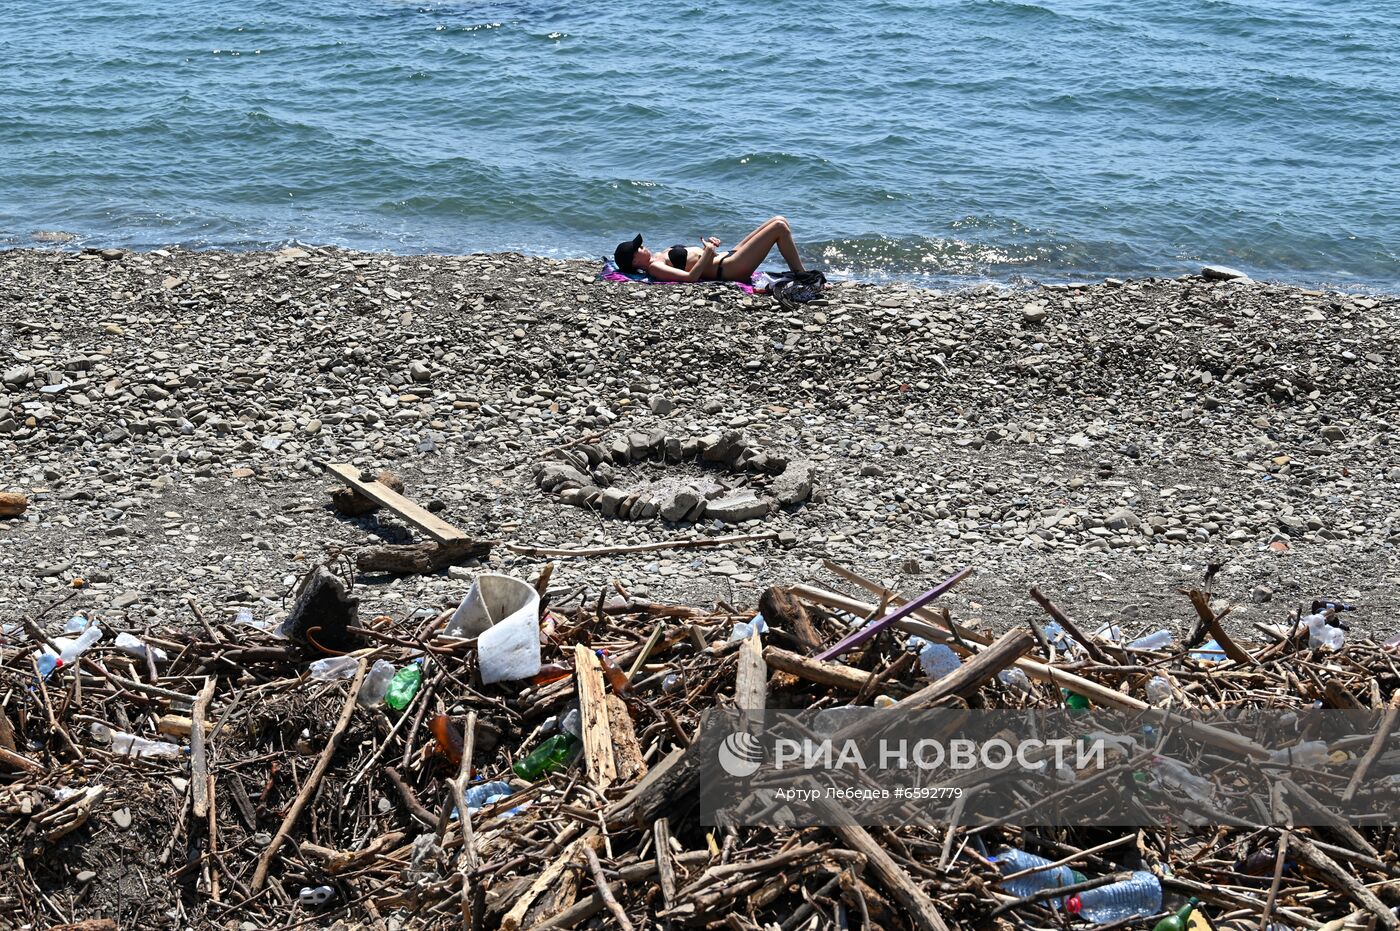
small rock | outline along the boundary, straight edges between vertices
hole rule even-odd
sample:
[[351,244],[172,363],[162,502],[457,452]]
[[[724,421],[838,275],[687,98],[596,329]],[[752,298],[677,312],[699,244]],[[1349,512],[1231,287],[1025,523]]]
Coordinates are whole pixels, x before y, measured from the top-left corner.
[[412,380],[416,383],[424,384],[429,383],[432,379],[432,375],[430,370],[423,362],[415,361],[409,366],[409,373]]
[[1325,439],[1331,442],[1342,442],[1345,438],[1345,433],[1341,427],[1334,424],[1324,426],[1320,432],[1321,436]]
[[675,408],[674,402],[668,398],[662,395],[653,395],[650,400],[649,405],[653,413],[659,416],[666,416],[673,412]]
[[122,829],[126,829],[130,827],[133,821],[132,815],[128,807],[115,810],[112,814],[112,818],[115,824]]
[[1263,604],[1271,601],[1274,595],[1272,588],[1266,585],[1258,585],[1252,590],[1251,595],[1252,601],[1257,604]]
[[709,502],[705,511],[705,516],[727,523],[737,523],[766,516],[770,506],[768,502],[759,499],[750,492],[738,492]]
[[29,383],[32,379],[34,375],[34,367],[25,365],[12,368],[5,371],[3,375],[3,381],[5,385],[13,387],[21,387]]

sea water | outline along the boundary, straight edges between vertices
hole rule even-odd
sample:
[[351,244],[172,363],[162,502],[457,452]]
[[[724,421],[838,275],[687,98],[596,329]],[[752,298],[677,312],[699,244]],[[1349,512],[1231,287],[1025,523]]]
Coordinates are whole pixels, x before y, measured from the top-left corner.
[[715,234],[730,243],[770,214],[787,215],[807,259],[833,273],[934,282],[1059,280],[1107,275],[1181,274],[1213,261],[1286,282],[1396,289],[1400,280],[1400,17],[1388,0],[950,0],[880,0],[567,4],[521,0],[452,3],[346,0],[330,3],[109,0],[88,3],[0,1],[0,245],[25,246],[41,230],[76,233],[75,245],[261,248],[296,241],[405,252],[515,251],[561,257],[598,257],[638,231],[659,246]]

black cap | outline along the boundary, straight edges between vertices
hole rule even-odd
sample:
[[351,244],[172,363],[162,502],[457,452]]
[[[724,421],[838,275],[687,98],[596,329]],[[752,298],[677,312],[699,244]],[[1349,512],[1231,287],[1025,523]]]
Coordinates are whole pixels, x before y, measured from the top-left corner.
[[615,250],[614,255],[615,262],[619,269],[625,272],[635,272],[634,261],[636,252],[643,244],[643,236],[639,234],[633,239],[619,243]]

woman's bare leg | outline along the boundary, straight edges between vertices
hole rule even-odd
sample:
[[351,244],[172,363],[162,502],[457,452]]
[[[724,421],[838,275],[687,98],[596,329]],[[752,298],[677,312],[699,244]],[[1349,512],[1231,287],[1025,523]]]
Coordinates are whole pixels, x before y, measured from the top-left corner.
[[749,235],[725,257],[723,272],[726,280],[742,280],[751,277],[776,244],[790,270],[803,271],[804,267],[797,252],[790,228],[783,217],[775,217]]

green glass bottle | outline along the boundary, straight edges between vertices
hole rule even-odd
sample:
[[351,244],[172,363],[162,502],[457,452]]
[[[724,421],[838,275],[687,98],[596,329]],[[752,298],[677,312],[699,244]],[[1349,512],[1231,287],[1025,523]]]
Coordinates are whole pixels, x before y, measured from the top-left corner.
[[1198,900],[1193,897],[1180,909],[1175,914],[1162,919],[1154,925],[1153,931],[1185,931],[1189,928],[1191,911],[1196,907]]
[[578,742],[578,738],[572,734],[565,732],[554,735],[543,742],[532,752],[514,764],[513,771],[523,779],[532,782],[564,765]]
[[384,701],[392,708],[399,711],[404,710],[410,703],[420,687],[422,678],[422,659],[419,659],[397,671],[390,683]]

